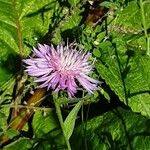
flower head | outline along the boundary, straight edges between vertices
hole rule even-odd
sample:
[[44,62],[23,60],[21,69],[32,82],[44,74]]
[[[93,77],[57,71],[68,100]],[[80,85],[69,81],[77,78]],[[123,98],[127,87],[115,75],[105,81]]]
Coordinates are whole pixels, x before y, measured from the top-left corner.
[[26,70],[25,70],[29,75],[38,78],[34,81],[40,83],[40,87],[43,88],[43,87],[47,87],[47,89],[52,89],[56,91],[62,90],[66,90],[69,96],[70,97],[75,96],[73,95],[77,92],[78,84],[78,83],[89,92],[93,94],[93,91],[98,89],[98,85],[100,82],[88,76],[92,73],[93,69],[93,65],[91,64],[90,63],[89,58],[91,55],[90,53],[86,53],[81,50],[77,52],[77,49],[72,46],[68,46],[58,45],[56,49],[52,46],[54,45],[49,46],[44,44],[44,45],[39,44],[37,48],[33,48],[34,56],[28,59],[25,59],[24,62],[26,65]]

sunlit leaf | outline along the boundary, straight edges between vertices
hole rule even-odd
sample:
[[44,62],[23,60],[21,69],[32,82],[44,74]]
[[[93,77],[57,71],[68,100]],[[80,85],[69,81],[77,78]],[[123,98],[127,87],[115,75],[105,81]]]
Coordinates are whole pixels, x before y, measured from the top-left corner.
[[33,141],[31,139],[25,138],[19,138],[19,139],[12,143],[8,145],[3,148],[5,150],[15,150],[13,149],[17,150],[20,150],[20,148],[23,150],[29,150],[32,146]]
[[67,117],[64,122],[65,128],[65,132],[67,136],[68,140],[72,134],[74,128],[77,115],[78,112],[81,107],[83,102],[81,101],[79,101],[72,110]]
[[129,54],[122,53],[118,51],[118,55],[116,54],[114,49],[110,49],[108,52],[106,47],[105,49],[105,54],[106,55],[102,54],[102,62],[98,64],[97,65],[98,72],[99,72],[102,77],[115,93],[119,96],[120,100],[131,107],[133,111],[143,113],[141,114],[150,116],[150,111],[149,113],[150,107],[150,102],[147,100],[150,99],[149,91],[150,87],[149,80],[150,82],[150,74],[149,70],[150,70],[149,66],[150,60],[148,57],[144,56],[140,56],[136,53],[134,51],[130,51],[126,52]]
[[54,10],[53,8],[57,6],[57,2],[53,1],[45,0],[47,1],[37,1],[33,0],[33,1],[28,0],[24,1],[23,0],[13,1],[9,0],[5,1],[6,0],[1,0],[0,3],[0,80],[0,84],[4,83],[10,78],[12,74],[14,74],[18,71],[21,61],[20,63],[21,56],[24,56],[30,53],[31,51],[32,46],[38,41],[48,32],[49,24],[51,21],[50,17],[52,17]]

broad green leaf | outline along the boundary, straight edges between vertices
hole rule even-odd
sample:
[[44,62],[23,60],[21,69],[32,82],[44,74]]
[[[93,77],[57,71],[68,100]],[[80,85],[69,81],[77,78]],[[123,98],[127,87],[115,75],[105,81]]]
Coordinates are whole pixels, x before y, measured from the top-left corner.
[[104,150],[115,149],[113,150],[120,149],[131,149],[138,150],[140,149],[145,150],[150,149],[150,142],[149,144],[150,136],[149,119],[144,117],[139,114],[133,113],[132,111],[128,110],[124,110],[121,108],[118,109],[110,111],[101,116],[96,117],[88,121],[75,129],[74,133],[71,139],[71,144],[75,146],[71,147],[75,150],[78,149],[84,149],[87,147],[91,150],[96,150],[94,149],[100,150]]
[[57,120],[55,117],[55,115],[54,111],[50,110],[51,111],[45,112],[45,114],[40,111],[37,111],[35,112],[32,124],[35,136],[38,137],[40,137],[57,128],[59,128]]
[[132,111],[140,112],[144,115],[146,115],[150,116],[150,80],[150,58],[148,57],[144,57],[143,56],[135,58],[131,64],[131,69],[127,77],[126,81],[126,85],[128,92],[128,98],[129,106],[134,110]]
[[54,111],[52,110],[48,110],[50,111],[45,111],[44,113],[40,111],[36,111],[34,116],[33,119],[32,125],[33,129],[33,131],[35,138],[35,147],[33,148],[40,150],[43,148],[46,150],[50,150],[54,148],[55,147],[56,149],[60,147],[62,147],[62,149],[66,147],[63,135],[62,135],[58,120],[57,121],[57,117]]
[[80,16],[81,10],[77,8],[75,8],[72,12],[71,16],[68,17],[63,24],[62,29],[61,27],[62,31],[63,31],[71,29],[79,25],[80,21],[81,21],[82,17]]
[[11,139],[16,136],[19,135],[19,131],[16,130],[11,128],[12,129],[8,129],[5,133],[8,138]]
[[24,150],[30,150],[28,149],[32,148],[33,141],[31,139],[25,138],[19,138],[19,139],[12,143],[4,147],[3,150],[21,150],[19,149]]
[[[110,32],[110,34],[115,31],[119,34],[122,34],[126,40],[126,41],[128,45],[129,46],[133,48],[133,47],[140,50],[146,50],[146,39],[144,34],[143,23],[141,15],[141,10],[137,1],[130,1],[127,6],[122,9],[120,9],[117,11],[117,15],[116,17],[112,19],[112,16],[108,17],[109,19],[107,20],[111,20],[109,26],[108,24],[108,28]],[[144,12],[145,10],[145,15],[148,15],[149,10],[148,12],[145,7]],[[147,18],[146,21],[147,24],[149,22]]]
[[142,24],[141,11],[139,6],[137,2],[138,1],[130,1],[126,7],[118,9],[117,12],[116,17],[111,23],[110,27],[108,27],[112,30],[110,31],[117,31],[123,33],[132,33],[136,34],[137,33],[142,32],[143,28]]
[[79,111],[81,107],[83,102],[81,101],[79,101],[71,111],[67,117],[64,122],[65,128],[65,132],[67,136],[68,140],[70,138],[74,129],[76,119],[78,112]]
[[126,27],[127,31],[129,29],[137,30],[135,29],[140,30],[142,29],[142,25],[141,23],[142,19],[141,18],[141,14],[140,9],[137,2],[135,1],[131,1],[128,5],[128,6],[124,8],[124,9],[120,11],[120,15],[119,13],[116,21],[116,22],[120,24],[118,25],[124,25],[122,26]]
[[121,77],[118,64],[113,47],[112,47],[111,43],[106,41],[106,42],[101,43],[99,46],[101,49],[101,62],[97,63],[96,62],[96,67],[99,73],[106,82],[111,88],[111,89],[115,91],[118,96],[119,96],[121,100],[124,100],[124,91]]
[[[146,43],[146,39],[142,31],[143,29],[140,9],[136,1],[131,1],[122,11],[118,11],[117,17],[111,23],[108,28],[111,27],[116,26],[117,28],[110,32],[109,35],[111,38],[111,42],[107,41],[108,40],[101,42],[96,48],[96,52],[100,51],[99,63],[96,63],[96,67],[100,75],[106,82],[119,98],[123,102],[127,105],[131,107],[134,112],[139,112],[146,116],[150,116],[150,94],[149,96],[150,88],[150,70],[149,66],[150,62],[150,58],[146,56],[147,47]],[[93,53],[94,55],[94,50]]]
[[28,0],[24,1],[25,0],[19,0],[13,1],[9,0],[5,1],[6,0],[1,0],[0,3],[0,85],[4,84],[10,77],[18,71],[21,66],[21,56],[25,56],[31,52],[31,48],[37,43],[37,39],[40,43],[41,38],[47,33],[49,28],[49,24],[51,23],[52,17],[55,10],[58,6],[58,3],[54,1],[45,0],[45,1]]
[[96,67],[98,71],[101,76],[116,94],[117,95],[118,95],[120,100],[131,107],[133,111],[143,113],[141,114],[150,116],[150,97],[149,93],[150,85],[149,83],[150,79],[150,67],[149,69],[150,60],[148,57],[144,56],[133,51],[122,52],[121,50],[121,46],[119,44],[120,49],[115,52],[115,49],[112,48],[108,45],[103,46],[105,47],[101,47],[102,49],[101,54],[102,52],[101,58],[101,62],[97,63]]

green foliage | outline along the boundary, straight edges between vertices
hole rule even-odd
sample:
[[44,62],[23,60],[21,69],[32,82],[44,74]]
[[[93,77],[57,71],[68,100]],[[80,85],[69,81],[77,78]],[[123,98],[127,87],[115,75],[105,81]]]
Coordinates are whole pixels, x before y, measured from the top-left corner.
[[105,150],[109,149],[113,150],[120,149],[124,150],[127,149],[132,149],[136,150],[141,149],[145,149],[143,150],[149,149],[150,146],[148,141],[150,140],[149,120],[142,116],[138,114],[136,114],[129,110],[124,110],[120,108],[115,110],[114,110],[103,115],[92,119],[78,127],[74,132],[72,139],[71,139],[73,147],[74,150],[81,149],[86,149],[86,146],[88,149],[95,150],[93,149],[101,150]]
[[19,133],[17,130],[13,129],[9,129],[5,132],[6,136],[8,136],[9,139],[11,139],[16,136],[20,134]]
[[74,7],[81,1],[79,0],[68,0],[68,1],[72,7]]
[[1,108],[0,111],[0,119],[1,117],[0,124],[0,135],[4,134],[3,133],[3,132],[7,131],[7,120],[9,113],[10,109],[8,108]]
[[[129,104],[134,111],[136,111],[140,112],[144,115],[150,115],[148,111],[146,111],[146,107],[149,111],[149,107],[147,99],[149,99],[150,98],[148,93],[150,85],[149,84],[150,79],[150,75],[148,70],[150,69],[148,64],[150,63],[150,59],[148,57],[144,56],[140,56],[135,54],[135,56],[130,56],[130,53],[134,53],[134,51],[129,51],[125,52],[128,54],[121,54],[118,56],[117,50],[113,49],[113,51],[110,51],[110,49],[106,47],[105,49],[105,55],[107,52],[107,58],[103,57],[102,63],[97,64],[96,67],[98,71],[105,80],[116,93],[124,103]],[[124,58],[127,61],[125,61],[121,63],[121,60],[122,62]],[[122,59],[119,58],[122,57]]]
[[[117,31],[113,31],[109,33],[112,38],[112,44],[108,41],[103,42],[99,44],[99,50],[101,54],[100,60],[96,67],[98,71],[102,77],[111,88],[119,97],[121,101],[130,106],[133,111],[141,113],[148,116],[150,115],[149,111],[150,107],[148,99],[150,99],[149,91],[150,87],[149,80],[150,82],[150,74],[149,70],[150,58],[146,54],[145,49],[146,51],[146,43],[145,45],[146,37],[140,43],[139,39],[143,38],[143,35],[134,37],[134,31],[126,31],[122,34]],[[141,20],[137,14],[140,10],[135,2],[131,1],[129,4],[118,16],[117,20],[114,20],[110,25],[110,29],[114,24],[119,24],[124,26],[125,28],[128,27],[128,29],[133,28],[138,30],[142,30],[142,22],[138,21]],[[142,45],[139,49],[135,43],[135,42]],[[137,8],[135,12],[134,10],[135,8]],[[128,37],[130,33],[130,38]],[[131,45],[130,41],[132,43],[132,47]],[[134,11],[135,13],[131,12]]]
[[[8,0],[8,1],[4,0],[0,1],[0,25],[1,23],[0,32],[0,79],[0,83],[1,85],[5,83],[11,76],[11,75],[16,73],[18,70],[21,64],[20,59],[21,56],[24,56],[30,53],[31,49],[31,47],[35,45],[35,43],[39,42],[43,42],[41,41],[40,41],[45,35],[48,31],[48,28],[52,17],[54,12],[57,7],[58,3],[54,1],[48,1],[50,0],[42,1],[37,1],[33,0],[33,1],[28,0],[24,1],[25,0],[12,1]],[[13,61],[17,59],[19,61]]]
[[20,150],[20,148],[23,150],[28,150],[33,147],[32,146],[33,141],[31,139],[25,138],[21,138],[17,140],[11,144],[5,147],[4,146],[4,150],[11,150],[15,149],[16,150]]
[[[0,105],[0,136],[4,133],[11,139],[10,143],[2,148],[5,150],[24,149],[22,150],[35,149],[37,150],[66,149],[66,142],[56,114],[54,108],[46,108],[54,106],[52,102],[54,95],[51,95],[52,99],[48,102],[46,101],[42,103],[43,107],[41,109],[37,108],[32,118],[29,122],[27,130],[20,133],[13,129],[8,129],[11,113],[10,108],[12,107],[11,103],[18,98],[20,102],[25,100],[31,88],[36,87],[32,80],[23,75],[24,85],[18,90],[16,74],[22,75],[23,66],[21,61],[23,57],[27,57],[32,51],[32,47],[37,45],[37,43],[55,44],[56,45],[62,42],[75,42],[84,50],[90,52],[93,56],[91,60],[95,66],[93,76],[103,81],[99,90],[92,95],[81,93],[74,100],[68,100],[67,96],[62,94],[62,99],[59,103],[63,113],[61,114],[64,121],[65,130],[64,132],[71,143],[71,148],[75,150],[79,149],[102,150],[124,150],[128,149],[139,150],[146,150],[150,149],[150,130],[149,126],[150,106],[150,55],[149,57],[150,47],[149,41],[150,35],[150,10],[150,2],[147,0],[138,0],[122,1],[123,0],[104,1],[100,4],[92,5],[92,1],[68,0],[61,1],[49,0],[44,0],[40,1],[34,0],[0,0]],[[90,119],[86,118],[86,123],[80,120],[81,116],[76,117],[82,105],[96,105],[97,114],[101,114],[101,116],[95,116],[94,111],[89,115]],[[93,10],[100,6],[104,6],[110,9],[100,21],[88,24],[87,17],[94,15],[96,18],[100,12],[96,11],[96,14]],[[101,105],[105,100],[107,110],[104,114]],[[79,102],[72,108],[71,103]],[[127,110],[121,109],[118,105],[129,109]],[[82,112],[84,118],[86,112]],[[17,93],[21,94],[19,98]],[[26,136],[31,138],[24,138]],[[78,121],[78,124],[74,122]]]
[[68,140],[72,134],[74,128],[77,115],[77,114],[81,107],[83,102],[81,101],[79,101],[69,114],[66,119],[65,118],[64,125],[66,130],[65,130]]
[[37,111],[34,116],[33,120],[32,125],[34,132],[35,136],[40,137],[47,133],[56,128],[58,128],[58,126],[56,118],[53,117],[54,112],[52,111],[45,112],[45,114],[41,112]]
[[141,14],[140,9],[137,2],[135,1],[131,1],[126,8],[125,8],[121,11],[120,12],[117,18],[116,19],[117,24],[122,25],[128,29],[138,30],[142,30],[142,28],[141,23],[142,25],[141,18]]
[[64,140],[62,135],[61,132],[57,118],[55,112],[52,110],[48,111],[42,112],[37,111],[34,116],[32,124],[34,135],[36,139],[36,144],[35,148],[40,150],[41,147],[48,149],[56,147],[63,147],[64,145]]

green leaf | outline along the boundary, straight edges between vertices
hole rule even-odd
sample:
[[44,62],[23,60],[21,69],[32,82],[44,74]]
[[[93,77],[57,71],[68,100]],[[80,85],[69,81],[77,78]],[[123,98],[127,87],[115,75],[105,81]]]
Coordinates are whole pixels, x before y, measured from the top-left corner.
[[126,52],[122,50],[124,50],[123,44],[121,48],[121,44],[117,44],[118,48],[118,50],[116,50],[112,48],[108,45],[105,46],[107,47],[100,47],[103,48],[101,52],[101,62],[96,64],[96,67],[98,71],[101,76],[116,94],[117,95],[118,95],[120,100],[131,107],[133,111],[142,113],[143,115],[150,116],[150,102],[147,100],[150,99],[149,91],[150,87],[149,80],[150,82],[150,74],[149,69],[150,71],[149,63],[150,65],[150,60],[147,56],[143,56],[131,50]]
[[68,0],[69,4],[74,7],[81,1],[79,0]]
[[145,150],[150,149],[150,142],[149,144],[150,136],[149,119],[144,117],[129,110],[124,110],[121,108],[118,109],[110,111],[101,116],[96,117],[88,121],[75,129],[74,133],[71,139],[71,144],[75,146],[71,147],[75,150],[78,149],[85,149],[87,146],[89,150],[99,149],[97,150],[102,150],[115,149],[113,150],[120,149],[132,149],[136,150],[141,149]]
[[99,49],[93,49],[93,54],[94,56],[99,58],[101,55],[101,53]]
[[80,110],[81,107],[83,102],[81,101],[79,101],[71,111],[67,117],[64,122],[65,128],[65,132],[68,138],[68,140],[71,136],[75,125],[75,121],[79,110]]
[[13,87],[15,83],[15,80],[12,78],[6,82],[4,83],[6,84],[2,84],[4,85],[0,87],[0,90],[3,91],[0,96],[0,103],[1,103],[7,99],[8,100],[10,100],[12,97],[11,93],[12,95],[13,92]]
[[129,106],[131,106],[132,110],[136,112],[140,112],[144,115],[150,116],[150,93],[149,95],[150,89],[150,69],[150,58],[148,57],[138,57],[133,61],[131,70],[128,75],[126,82],[126,85],[128,89],[128,98]]
[[49,25],[52,19],[50,19],[52,16],[55,10],[55,6],[59,6],[57,2],[49,1],[50,0],[41,1],[31,0],[33,1],[28,0],[24,1],[25,0],[19,0],[13,1],[9,0],[5,1],[6,0],[1,0],[0,3],[0,25],[1,23],[0,32],[0,85],[4,84],[8,79],[12,77],[12,74],[16,74],[16,72],[20,69],[21,65],[21,56],[25,56],[29,54],[31,51],[31,47],[35,45],[42,37],[43,36],[48,32]]
[[1,134],[5,131],[6,131],[8,123],[7,124],[7,119],[9,115],[10,109],[11,108],[7,107],[5,108],[1,108],[0,111],[0,119],[1,117],[0,122],[0,134]]
[[101,6],[108,8],[116,8],[117,7],[115,3],[113,2],[103,1],[105,2],[100,3],[100,7]]
[[111,89],[115,91],[118,96],[119,96],[122,101],[124,101],[125,100],[124,95],[124,93],[122,81],[118,65],[117,59],[116,59],[114,50],[110,42],[104,42],[99,45],[99,46],[101,49],[101,61],[103,62],[96,63],[96,67],[98,71],[101,76],[111,88]]
[[12,143],[4,147],[3,150],[20,150],[21,147],[21,150],[30,150],[28,149],[32,148],[33,141],[31,139],[25,138],[19,138],[19,139]]
[[137,2],[136,1],[133,1],[129,2],[127,7],[126,7],[122,10],[121,11],[118,15],[116,22],[118,22],[120,26],[121,25],[122,25],[127,28],[128,31],[128,27],[130,29],[139,29],[137,30],[141,29],[140,30],[142,29],[142,25],[141,23],[142,19],[141,18],[141,14],[140,9]]
[[[133,33],[138,34],[136,33],[142,32],[143,28],[142,24],[142,20],[140,8],[138,5],[137,1],[130,1],[126,7],[122,8],[118,8],[118,10],[116,12],[117,17],[113,19],[113,20],[110,24],[109,29],[110,27],[111,31],[115,31],[123,33]],[[110,15],[111,21],[112,19]]]
[[10,78],[11,78],[11,74],[10,74],[5,70],[7,69],[1,68],[0,71],[0,88],[3,84],[4,85],[5,82]]
[[34,116],[32,124],[35,136],[37,137],[41,137],[43,136],[54,129],[59,127],[58,124],[57,119],[55,117],[54,111],[50,110],[50,111],[44,113],[46,114],[44,114],[40,111],[36,111],[35,115]]
[[100,90],[101,94],[106,98],[104,99],[107,99],[109,103],[110,101],[110,97],[108,93],[102,88]]
[[65,147],[65,143],[63,135],[61,132],[61,131],[57,117],[54,111],[52,110],[48,110],[50,111],[45,111],[44,113],[39,111],[36,111],[34,116],[33,119],[32,125],[34,133],[35,139],[35,143],[36,143],[34,148],[40,150],[43,148],[46,150],[49,150],[54,148],[54,146],[57,150],[60,147]]
[[82,18],[80,15],[81,11],[79,8],[75,8],[72,12],[71,16],[68,17],[65,21],[61,29],[63,30],[61,31],[63,31],[74,28],[74,27],[78,26]]
[[8,138],[11,139],[16,136],[19,135],[19,131],[16,130],[12,128],[10,129],[8,129],[5,133]]

